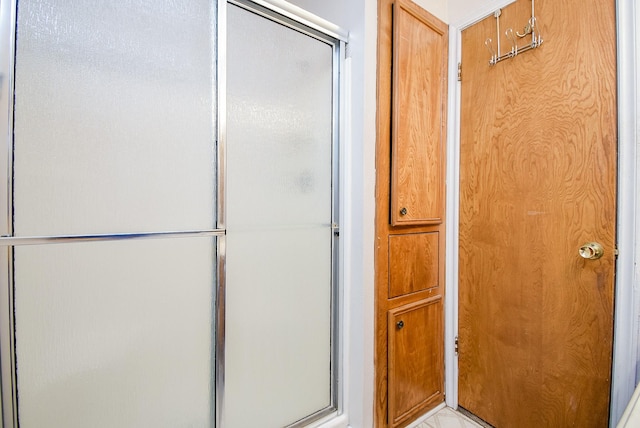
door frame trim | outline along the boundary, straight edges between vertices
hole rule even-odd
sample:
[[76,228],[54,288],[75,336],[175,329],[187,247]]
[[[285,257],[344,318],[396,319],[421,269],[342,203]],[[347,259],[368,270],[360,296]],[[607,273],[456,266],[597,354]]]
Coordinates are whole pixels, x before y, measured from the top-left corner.
[[[617,260],[615,286],[614,341],[610,411],[610,426],[616,425],[633,393],[637,380],[638,341],[640,309],[640,292],[635,290],[638,280],[635,266],[640,263],[636,242],[640,241],[640,231],[635,222],[640,215],[640,198],[637,193],[637,179],[640,161],[636,161],[636,132],[638,128],[638,88],[636,84],[636,77],[640,71],[636,49],[636,39],[640,44],[640,36],[635,33],[640,27],[640,8],[636,11],[633,0],[616,0],[617,21],[618,111],[618,156],[617,243],[620,254]],[[458,358],[454,351],[458,327],[458,268],[460,137],[460,84],[458,80],[458,63],[461,59],[461,31],[492,14],[496,9],[507,6],[516,0],[493,0],[479,9],[474,10],[461,19],[450,23],[448,125],[449,129],[447,147],[447,201],[446,272],[445,333],[445,382],[446,404],[454,409],[458,407]]]
[[[13,236],[12,208],[12,176],[9,172],[13,170],[13,160],[11,154],[13,150],[13,95],[14,77],[16,12],[17,0],[8,0],[0,3],[0,51],[8,53],[0,56],[0,111],[4,115],[0,120],[0,206],[2,210],[0,214],[0,237]],[[0,428],[4,427],[17,426],[17,395],[15,387],[17,381],[15,369],[14,334],[14,315],[11,310],[13,301],[13,273],[11,269],[7,269],[0,277],[0,314],[2,318],[0,322]],[[5,246],[0,246],[0,266],[10,266],[13,258],[13,248]]]
[[636,77],[638,73],[636,46],[638,18],[635,9],[634,0],[616,0],[618,89],[618,158],[617,243],[619,254],[616,267],[614,329],[614,340],[610,413],[610,426],[615,426],[621,417],[634,391],[637,381],[638,339],[638,319],[639,315],[638,302],[640,295],[636,290],[637,279],[634,266],[639,262],[636,246],[639,236],[636,220],[639,214],[638,205],[639,200],[636,190],[638,167],[636,159],[636,130],[638,125],[637,112],[637,94]]
[[458,64],[461,59],[461,31],[492,14],[498,9],[506,6],[516,0],[493,0],[472,11],[463,18],[449,24],[449,56],[448,113],[447,134],[446,221],[447,226],[446,235],[445,270],[446,274],[445,283],[445,353],[445,398],[447,406],[457,409],[458,405],[458,359],[455,349],[455,341],[458,334],[458,282],[459,208],[460,182],[459,178],[460,162],[460,83],[458,79]]

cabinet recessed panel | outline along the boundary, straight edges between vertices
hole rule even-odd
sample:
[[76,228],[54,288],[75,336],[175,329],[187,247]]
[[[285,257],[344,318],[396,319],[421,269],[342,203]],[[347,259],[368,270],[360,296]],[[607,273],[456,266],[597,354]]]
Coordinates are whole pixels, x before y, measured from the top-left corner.
[[438,286],[439,268],[438,240],[439,232],[396,235],[389,236],[389,299]]
[[443,222],[443,151],[445,136],[445,119],[447,31],[446,27],[418,10],[410,2],[398,1],[394,8],[393,36],[392,155],[391,221],[393,225],[410,224],[435,224]]
[[443,343],[442,324],[443,312],[442,297],[424,300],[390,311],[388,319],[389,363],[389,426],[395,427],[424,412],[433,404],[441,402],[443,398]]

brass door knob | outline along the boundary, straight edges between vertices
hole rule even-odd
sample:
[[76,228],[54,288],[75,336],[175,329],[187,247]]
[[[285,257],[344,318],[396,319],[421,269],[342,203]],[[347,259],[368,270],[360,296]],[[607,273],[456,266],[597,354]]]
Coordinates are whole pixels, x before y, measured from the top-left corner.
[[604,253],[604,249],[600,243],[594,242],[590,242],[585,244],[580,247],[579,252],[580,256],[586,259],[593,260],[598,259],[602,257]]

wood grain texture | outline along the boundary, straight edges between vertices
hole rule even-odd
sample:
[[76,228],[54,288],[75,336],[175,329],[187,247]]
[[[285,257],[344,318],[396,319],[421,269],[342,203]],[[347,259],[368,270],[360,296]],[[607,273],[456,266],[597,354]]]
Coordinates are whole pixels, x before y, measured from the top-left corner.
[[438,286],[439,252],[439,235],[437,231],[430,233],[425,233],[393,235],[389,235],[389,298],[393,298]]
[[[490,67],[484,42],[487,37],[495,38],[495,18],[490,17],[462,32],[461,134],[459,296],[459,404],[497,427],[607,427],[611,374],[616,196],[616,86],[615,1],[591,0],[576,2],[541,0],[536,2],[536,12],[545,42],[541,47]],[[519,0],[502,11],[501,26],[519,31],[530,16],[531,1]],[[579,257],[578,247],[588,241],[598,241],[606,248],[601,260],[585,260]],[[505,37],[501,46],[509,46]]]
[[447,50],[448,46],[447,27],[410,2],[402,0],[395,2],[393,11],[392,134],[392,166],[391,217],[392,225],[442,223],[444,170],[444,145],[446,133],[446,113],[445,109],[447,92]]
[[394,427],[399,426],[424,412],[424,408],[430,404],[442,401],[443,371],[443,306],[441,297],[435,297],[389,311],[389,426]]
[[[378,0],[378,75],[376,166],[376,205],[375,282],[376,310],[375,345],[375,391],[374,426],[380,428],[388,427],[388,321],[389,311],[405,305],[439,296],[444,299],[444,279],[445,275],[444,256],[438,256],[438,286],[393,298],[389,298],[389,239],[390,235],[414,233],[438,233],[438,255],[445,255],[445,223],[391,226],[391,108],[392,58],[393,0]],[[442,392],[434,401],[425,405],[418,413],[427,411],[445,399]],[[409,424],[412,419],[407,419],[401,426]],[[426,12],[421,11],[433,20],[438,21]],[[441,190],[441,199],[445,194],[444,189]],[[444,365],[439,370],[444,371]],[[441,205],[444,209],[444,200]]]

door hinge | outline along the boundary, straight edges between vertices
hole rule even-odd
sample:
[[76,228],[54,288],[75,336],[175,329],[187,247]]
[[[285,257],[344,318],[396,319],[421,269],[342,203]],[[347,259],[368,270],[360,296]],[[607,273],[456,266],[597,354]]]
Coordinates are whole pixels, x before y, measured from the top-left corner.
[[619,250],[617,244],[614,248],[614,254],[616,259],[618,258],[619,254]]
[[458,336],[455,337],[454,346],[454,351],[456,356],[458,355],[459,351],[459,340]]
[[459,61],[458,66],[458,71],[457,80],[460,81],[462,80],[462,73],[461,64]]

